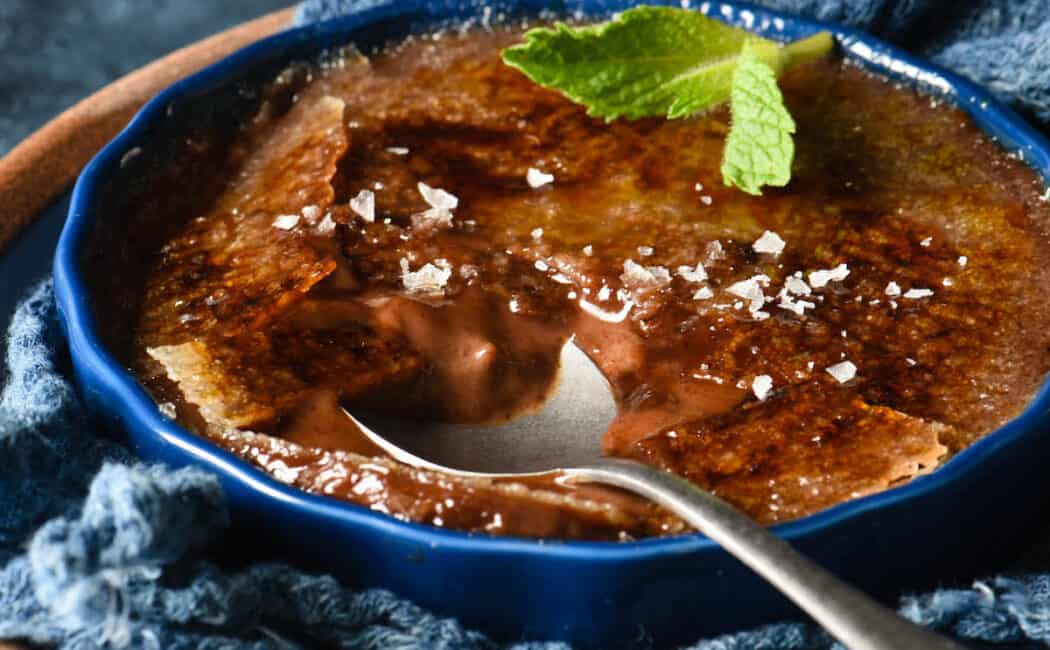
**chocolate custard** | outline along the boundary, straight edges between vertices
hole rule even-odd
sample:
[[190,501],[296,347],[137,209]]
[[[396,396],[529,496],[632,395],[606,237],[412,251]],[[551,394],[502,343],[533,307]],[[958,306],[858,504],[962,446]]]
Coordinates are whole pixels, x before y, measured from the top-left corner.
[[[377,452],[343,416],[340,406],[360,404],[409,416],[479,423],[511,417],[541,402],[556,378],[559,347],[573,334],[611,381],[621,412],[603,438],[605,452],[669,469],[722,496],[764,524],[788,520],[910,480],[1021,412],[1050,367],[1048,209],[1037,174],[985,137],[960,110],[831,58],[791,69],[780,82],[799,128],[792,182],[756,197],[723,185],[719,166],[729,118],[725,109],[684,120],[602,121],[501,63],[500,49],[520,39],[521,31],[475,29],[416,38],[366,58],[350,51],[321,63],[293,65],[263,89],[256,114],[231,132],[215,171],[185,171],[184,187],[213,188],[183,215],[153,257],[144,281],[130,362],[168,414],[292,486],[354,502],[402,519],[472,531],[535,537],[622,539],[679,533],[684,523],[646,501],[601,487],[455,478],[402,466]],[[139,205],[143,213],[164,209],[159,198]]]

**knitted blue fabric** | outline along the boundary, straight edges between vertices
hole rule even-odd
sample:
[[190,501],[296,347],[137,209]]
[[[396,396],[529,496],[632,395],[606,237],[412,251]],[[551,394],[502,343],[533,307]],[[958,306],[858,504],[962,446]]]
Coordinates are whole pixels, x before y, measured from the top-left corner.
[[[479,633],[433,615],[383,590],[352,591],[328,577],[307,574],[282,565],[258,565],[231,573],[208,561],[205,546],[221,538],[228,517],[217,481],[201,470],[175,470],[139,464],[84,413],[68,376],[65,348],[58,335],[50,284],[37,287],[15,313],[9,332],[0,406],[0,604],[0,638],[22,638],[60,648],[209,648],[228,650],[306,648],[445,648],[452,650],[501,647]],[[927,56],[982,83],[1044,127],[1050,123],[1050,3],[1043,0],[977,0],[960,9],[947,0],[767,0],[768,6],[861,27]],[[902,600],[900,611],[908,618],[964,638],[993,642],[1050,643],[1050,573],[976,582],[970,589],[946,590]],[[829,648],[834,644],[823,631],[802,623],[782,623],[694,643],[694,650]],[[307,0],[298,13],[299,22],[318,20],[363,5],[397,0]],[[520,649],[565,648],[556,644],[518,644]]]

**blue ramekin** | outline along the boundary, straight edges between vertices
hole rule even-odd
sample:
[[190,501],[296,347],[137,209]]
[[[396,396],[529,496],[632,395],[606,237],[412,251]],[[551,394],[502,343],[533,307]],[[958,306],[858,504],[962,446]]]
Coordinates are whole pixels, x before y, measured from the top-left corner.
[[[351,40],[365,49],[404,34],[481,14],[480,3],[460,0],[401,0],[363,9],[339,19],[292,30],[267,38],[176,84],[149,102],[123,131],[92,160],[78,179],[54,263],[56,296],[78,381],[88,404],[119,422],[134,450],[146,460],[207,467],[221,477],[236,524],[233,535],[246,533],[285,560],[331,572],[353,585],[387,587],[427,608],[508,639],[560,639],[595,647],[621,646],[644,638],[660,645],[793,615],[787,602],[704,536],[696,535],[624,543],[558,542],[476,536],[404,522],[364,508],[293,489],[164,417],[148,394],[102,344],[82,268],[84,248],[94,224],[106,217],[96,212],[99,189],[129,150],[144,144],[148,126],[164,119],[167,105],[235,81],[258,67],[305,56]],[[940,469],[897,488],[845,503],[773,529],[829,569],[873,593],[887,596],[949,578],[969,578],[983,561],[992,561],[1028,526],[1050,486],[1050,474],[1043,466],[1050,450],[1050,436],[1044,435],[1050,392],[1045,383],[1024,413],[954,457]],[[698,10],[772,38],[796,39],[824,29],[833,32],[844,54],[871,69],[942,95],[967,111],[977,124],[1047,177],[1050,172],[1050,144],[1018,116],[974,84],[856,31],[736,3],[704,2]],[[496,13],[534,14],[543,9],[599,17],[637,3],[624,1],[582,0],[559,2],[507,0],[488,3]]]

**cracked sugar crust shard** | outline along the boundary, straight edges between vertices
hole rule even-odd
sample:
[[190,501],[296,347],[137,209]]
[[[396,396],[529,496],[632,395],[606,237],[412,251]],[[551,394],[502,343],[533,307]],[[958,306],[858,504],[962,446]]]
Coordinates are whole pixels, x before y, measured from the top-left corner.
[[250,332],[234,337],[199,340],[148,348],[147,353],[162,366],[167,377],[178,385],[186,400],[197,407],[210,433],[232,428],[257,428],[267,426],[277,417],[283,415],[319,386],[331,387],[346,399],[380,384],[409,376],[420,367],[420,358],[401,341],[378,333],[365,324],[349,321],[320,327],[311,325],[325,306],[309,299],[298,305],[294,314],[277,322],[266,332]]
[[349,143],[343,124],[344,101],[326,96],[318,101],[298,103],[272,127],[248,136],[247,154],[240,169],[208,213],[192,221],[161,250],[159,264],[150,275],[145,293],[140,331],[148,345],[169,344],[218,332],[228,337],[262,327],[336,269],[336,261],[305,240],[300,233],[273,227],[274,219],[284,214],[297,214],[306,206],[328,207],[335,196],[330,181]]

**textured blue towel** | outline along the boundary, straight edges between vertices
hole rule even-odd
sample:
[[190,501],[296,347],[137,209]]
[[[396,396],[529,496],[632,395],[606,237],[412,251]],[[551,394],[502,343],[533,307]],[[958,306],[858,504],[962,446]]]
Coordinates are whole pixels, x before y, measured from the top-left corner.
[[[217,482],[201,470],[173,470],[136,464],[125,449],[104,437],[84,415],[68,377],[64,346],[57,335],[51,287],[45,284],[36,289],[15,315],[10,329],[0,415],[0,638],[23,638],[63,648],[87,649],[96,647],[254,649],[313,648],[494,648],[498,645],[448,619],[440,619],[384,591],[355,592],[326,577],[306,574],[282,565],[257,565],[232,574],[209,562],[201,548],[221,537],[227,514]],[[1044,127],[1050,124],[1050,3],[1046,0],[979,0],[959,9],[949,0],[767,0],[769,6],[865,28],[976,79]],[[993,578],[961,590],[947,590],[903,600],[900,611],[910,618],[966,638],[988,641],[1050,643],[1050,573],[1014,578]],[[809,625],[785,623],[695,643],[694,648],[708,650],[755,648],[823,648],[832,645],[826,635]],[[375,0],[308,0],[299,13],[300,22],[317,20]],[[565,647],[559,644],[534,644],[520,648]]]

